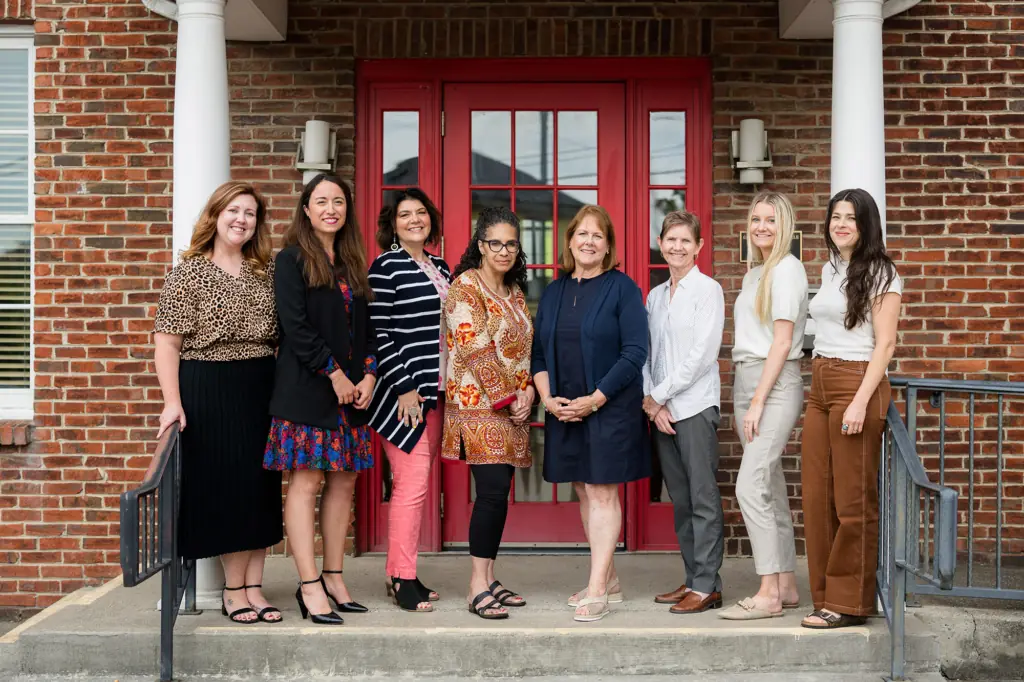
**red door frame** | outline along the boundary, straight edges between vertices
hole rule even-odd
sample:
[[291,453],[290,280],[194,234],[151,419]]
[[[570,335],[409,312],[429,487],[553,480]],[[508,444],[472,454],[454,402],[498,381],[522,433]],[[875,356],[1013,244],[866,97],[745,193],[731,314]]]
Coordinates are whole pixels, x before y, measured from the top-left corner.
[[[440,199],[442,132],[438,114],[442,111],[443,83],[574,82],[624,82],[626,90],[626,191],[633,197],[647,196],[646,163],[638,163],[647,137],[647,120],[637,121],[642,91],[683,89],[693,92],[692,113],[687,114],[687,205],[705,225],[705,248],[699,263],[703,271],[712,275],[712,97],[710,60],[701,58],[530,58],[522,59],[471,59],[359,60],[356,69],[356,191],[357,209],[372,257],[377,251],[373,237],[382,189],[380,110],[419,110],[420,185],[433,197]],[[386,520],[382,519],[379,466],[359,479],[356,522],[356,551],[382,550]],[[630,549],[672,549],[647,537],[649,503],[645,505],[647,481],[627,485],[626,546]],[[625,267],[630,273],[647,273],[648,236],[644,202],[635,201],[631,224],[644,227],[623,238],[633,240]],[[436,468],[426,522],[429,532],[425,550],[440,551],[440,490]],[[638,282],[646,294],[648,281]]]
[[[624,84],[620,82],[580,83],[532,83],[525,85],[518,83],[444,83],[444,96],[447,133],[444,139],[444,203],[446,207],[446,242],[454,259],[471,240],[473,228],[470,201],[470,189],[504,189],[511,186],[510,198],[515,202],[524,187],[519,180],[516,153],[511,153],[510,181],[493,186],[473,184],[470,169],[472,110],[493,108],[504,110],[550,110],[562,112],[582,109],[597,111],[597,200],[609,213],[614,225],[626,225],[625,130]],[[578,503],[563,499],[548,501],[516,501],[514,493],[510,502],[503,540],[505,544],[561,546],[586,543]],[[443,547],[464,546],[468,543],[469,521],[473,505],[470,495],[470,473],[468,467],[457,465],[443,466],[442,480],[446,498],[442,530]],[[550,185],[530,185],[534,189],[552,190],[555,201],[561,192],[574,189],[589,189],[593,182],[577,187],[558,181],[558,154],[552,154],[554,176]],[[530,263],[528,267],[554,271],[545,266],[557,264],[561,246],[556,239],[551,263]],[[511,150],[515,148],[518,128],[512,126]]]

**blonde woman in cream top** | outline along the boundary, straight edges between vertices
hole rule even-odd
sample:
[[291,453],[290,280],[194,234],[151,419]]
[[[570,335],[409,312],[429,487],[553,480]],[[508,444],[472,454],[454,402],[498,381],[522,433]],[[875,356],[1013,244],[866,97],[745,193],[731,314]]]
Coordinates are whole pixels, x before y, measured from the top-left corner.
[[808,311],[808,282],[802,263],[789,252],[794,229],[794,212],[788,199],[782,194],[764,191],[753,199],[748,216],[748,239],[753,267],[746,275],[735,306],[734,387],[734,426],[743,446],[742,462],[736,483],[736,495],[750,539],[755,568],[761,580],[759,591],[722,612],[720,617],[732,620],[754,620],[781,616],[785,608],[795,607],[799,601],[795,578],[795,540],[782,457],[802,410],[804,393],[799,361]]

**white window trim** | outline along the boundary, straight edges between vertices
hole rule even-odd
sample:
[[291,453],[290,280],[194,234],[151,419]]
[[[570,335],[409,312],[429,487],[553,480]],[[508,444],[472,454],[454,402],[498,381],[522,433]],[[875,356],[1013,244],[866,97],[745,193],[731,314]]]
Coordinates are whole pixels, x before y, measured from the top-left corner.
[[[0,389],[0,420],[32,420],[34,416],[35,355],[34,332],[34,316],[35,284],[34,267],[35,259],[34,236],[35,210],[34,192],[35,176],[34,156],[35,152],[34,106],[34,78],[35,74],[34,29],[33,25],[0,25],[0,50],[7,49],[27,50],[29,54],[28,65],[28,113],[29,117],[28,134],[28,212],[23,216],[0,216],[0,223],[26,225],[30,227],[29,245],[30,249],[30,292],[29,303],[23,307],[30,311],[29,324],[29,389]],[[8,306],[12,309],[18,306]]]

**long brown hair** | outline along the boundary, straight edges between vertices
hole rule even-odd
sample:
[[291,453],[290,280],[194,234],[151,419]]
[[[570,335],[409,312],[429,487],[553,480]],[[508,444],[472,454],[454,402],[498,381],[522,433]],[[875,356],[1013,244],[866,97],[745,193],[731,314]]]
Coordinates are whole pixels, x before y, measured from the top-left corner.
[[[343,274],[354,293],[372,301],[372,291],[368,282],[365,249],[352,198],[352,191],[346,182],[336,175],[323,173],[314,177],[304,187],[291,224],[287,230],[284,238],[285,246],[298,245],[303,258],[305,279],[310,287],[335,286],[337,272]],[[306,212],[313,192],[322,182],[329,182],[341,187],[346,203],[346,220],[334,237],[333,244],[334,265],[329,260]]]
[[271,236],[266,223],[266,201],[251,183],[240,181],[229,181],[219,186],[211,195],[197,220],[189,247],[181,253],[182,260],[198,257],[206,257],[212,252],[217,232],[217,222],[222,212],[239,196],[248,195],[253,197],[257,205],[256,224],[254,234],[242,247],[243,257],[257,276],[264,277],[271,258]]
[[602,272],[606,272],[619,266],[617,254],[615,231],[610,215],[604,208],[598,205],[584,205],[573,218],[566,229],[561,259],[561,268],[563,273],[571,275],[575,271],[576,263],[571,250],[572,240],[581,223],[588,217],[593,217],[604,235],[608,244],[608,250],[602,262]]
[[894,262],[886,253],[882,231],[880,211],[872,196],[862,188],[840,190],[829,202],[824,231],[825,239],[833,264],[841,260],[841,254],[831,235],[830,226],[833,213],[838,202],[848,202],[853,204],[859,236],[848,265],[845,287],[847,310],[844,322],[846,329],[851,330],[866,321],[876,298],[888,291],[897,274]]

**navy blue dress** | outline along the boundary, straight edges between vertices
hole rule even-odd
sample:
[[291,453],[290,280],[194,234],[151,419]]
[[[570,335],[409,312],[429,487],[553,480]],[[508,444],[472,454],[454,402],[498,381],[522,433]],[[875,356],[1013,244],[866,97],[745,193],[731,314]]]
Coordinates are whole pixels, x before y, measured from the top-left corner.
[[571,399],[590,394],[599,389],[608,399],[603,407],[580,422],[561,422],[549,413],[545,418],[543,474],[546,481],[555,483],[580,482],[595,484],[619,484],[650,476],[651,461],[646,418],[642,410],[643,389],[642,368],[647,356],[647,318],[640,290],[630,278],[618,271],[613,270],[581,283],[566,276],[556,279],[544,292],[536,315],[532,369],[534,374],[546,371],[553,396]]
[[[560,309],[556,325],[556,361],[558,368],[556,379],[557,385],[552,387],[553,395],[571,400],[588,394],[581,338],[582,321],[600,287],[600,282],[608,273],[593,278],[580,280],[570,278],[562,292]],[[545,434],[545,440],[551,439],[553,450],[559,453],[558,457],[545,457],[543,463],[543,478],[550,482],[588,481],[591,477],[589,458],[584,456],[589,450],[589,439],[585,422],[560,423],[562,428],[550,430]]]

